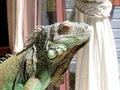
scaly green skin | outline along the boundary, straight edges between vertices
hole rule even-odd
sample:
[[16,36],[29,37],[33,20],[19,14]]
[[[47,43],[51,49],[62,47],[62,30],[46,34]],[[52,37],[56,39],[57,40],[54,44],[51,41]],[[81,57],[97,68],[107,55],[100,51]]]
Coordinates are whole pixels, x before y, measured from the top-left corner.
[[10,57],[0,64],[0,90],[45,90],[50,83],[58,87],[59,85],[63,83],[63,77],[62,77],[65,72],[69,67],[71,60],[78,50],[89,40],[91,32],[89,26],[85,24],[81,23],[80,23],[65,21],[66,22],[56,23],[50,26],[41,26],[36,28],[31,35],[30,38],[29,38],[24,50]]

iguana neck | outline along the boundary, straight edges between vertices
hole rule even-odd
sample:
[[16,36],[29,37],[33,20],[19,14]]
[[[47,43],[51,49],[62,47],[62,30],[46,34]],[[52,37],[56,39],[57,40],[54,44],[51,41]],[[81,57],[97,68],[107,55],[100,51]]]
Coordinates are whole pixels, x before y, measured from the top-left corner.
[[45,51],[47,40],[48,36],[47,38],[47,34],[48,32],[44,30],[42,31],[41,32],[36,39],[35,43],[36,51],[36,57],[38,61],[37,60],[37,64],[41,65],[42,63],[42,65],[47,64],[46,52]]

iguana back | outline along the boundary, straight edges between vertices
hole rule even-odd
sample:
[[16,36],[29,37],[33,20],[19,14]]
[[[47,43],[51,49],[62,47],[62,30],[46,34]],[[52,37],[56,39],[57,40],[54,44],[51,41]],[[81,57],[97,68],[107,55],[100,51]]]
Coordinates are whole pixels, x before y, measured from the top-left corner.
[[17,79],[18,73],[20,73],[21,64],[23,60],[20,58],[23,58],[26,53],[25,52],[19,55],[14,55],[11,57],[10,57],[5,61],[0,64],[0,90],[14,90],[11,88],[14,88],[15,80]]

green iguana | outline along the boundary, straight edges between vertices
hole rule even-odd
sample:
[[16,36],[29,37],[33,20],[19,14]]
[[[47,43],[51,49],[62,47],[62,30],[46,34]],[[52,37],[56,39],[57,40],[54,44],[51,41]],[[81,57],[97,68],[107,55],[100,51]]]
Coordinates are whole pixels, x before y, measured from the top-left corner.
[[11,56],[9,55],[6,56],[9,58],[5,58],[5,60],[4,61],[0,63],[0,90],[43,90],[48,87],[49,84],[51,83],[56,86],[58,86],[63,83],[63,75],[68,68],[71,61],[71,60],[78,50],[89,40],[91,33],[90,27],[87,24],[74,22],[64,21],[64,22],[52,24],[53,25],[40,26],[35,29],[30,36],[26,44],[25,43],[25,48],[20,52]]

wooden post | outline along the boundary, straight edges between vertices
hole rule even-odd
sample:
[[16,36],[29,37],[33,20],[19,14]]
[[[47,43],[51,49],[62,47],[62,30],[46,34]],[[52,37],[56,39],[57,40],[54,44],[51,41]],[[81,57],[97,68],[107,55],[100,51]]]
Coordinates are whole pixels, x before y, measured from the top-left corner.
[[34,23],[35,27],[38,26],[38,0],[35,0],[35,15],[34,13],[35,17]]
[[65,1],[63,0],[56,0],[56,10],[57,18],[57,22],[61,22],[65,20]]

